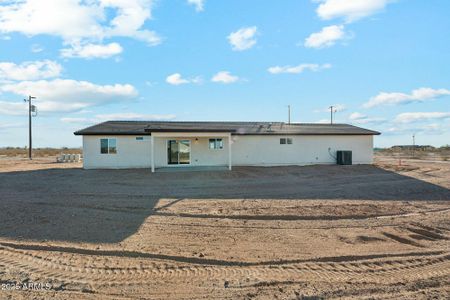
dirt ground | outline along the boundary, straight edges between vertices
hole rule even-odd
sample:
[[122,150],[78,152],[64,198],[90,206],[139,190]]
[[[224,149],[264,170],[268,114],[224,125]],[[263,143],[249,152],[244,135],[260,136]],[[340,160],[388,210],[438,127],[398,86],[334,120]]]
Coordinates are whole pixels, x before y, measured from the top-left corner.
[[375,165],[284,167],[263,168],[237,167],[232,171],[173,172],[151,173],[147,170],[83,170],[78,163],[57,164],[51,159],[0,159],[0,299],[133,299],[137,298],[170,299],[448,299],[450,295],[450,163],[412,160],[401,161],[379,156]]

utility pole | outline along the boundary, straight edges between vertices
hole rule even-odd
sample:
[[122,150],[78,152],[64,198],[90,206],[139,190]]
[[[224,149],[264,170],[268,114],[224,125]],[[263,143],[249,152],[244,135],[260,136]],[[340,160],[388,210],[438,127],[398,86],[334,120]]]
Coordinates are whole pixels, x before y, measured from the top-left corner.
[[292,123],[291,122],[291,107],[292,106],[288,105],[288,124]]
[[334,106],[330,106],[329,108],[330,110],[330,114],[331,116],[330,121],[331,119],[331,124],[333,124],[333,120]]
[[413,142],[412,151],[412,156],[414,159],[415,149],[415,134],[413,134],[412,137]]
[[32,99],[36,99],[36,97],[30,96],[29,95],[28,99],[24,99],[25,102],[28,102],[29,106],[28,108],[29,122],[29,144],[28,155],[30,160],[32,160],[32,112],[36,112],[36,108],[33,104],[32,106]]

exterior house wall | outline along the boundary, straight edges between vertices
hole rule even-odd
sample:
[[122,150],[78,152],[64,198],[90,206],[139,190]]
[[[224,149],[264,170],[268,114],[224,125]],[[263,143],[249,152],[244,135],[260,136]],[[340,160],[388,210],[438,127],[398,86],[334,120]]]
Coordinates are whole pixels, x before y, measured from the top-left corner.
[[[85,169],[104,168],[151,168],[151,145],[150,136],[145,136],[143,141],[136,140],[136,136],[97,136],[85,135],[83,138],[83,166]],[[100,138],[116,138],[117,154],[100,154]]]
[[[335,163],[336,150],[352,150],[354,164],[371,164],[373,157],[373,135],[344,135],[340,136],[322,135],[306,135],[280,136],[262,135],[258,136],[244,135],[232,136],[232,153],[231,157],[233,166],[255,165],[264,166],[290,165],[327,164]],[[83,140],[83,163],[85,169],[102,168],[151,168],[151,136],[145,136],[143,141],[136,140],[136,136],[106,136],[84,135]],[[166,137],[154,135],[154,155],[155,167],[167,167],[167,141],[175,139],[191,140],[191,166],[228,166],[228,137],[220,136],[204,136],[194,137],[191,132],[189,137],[178,136]],[[117,154],[100,154],[100,138],[116,138],[117,148]],[[224,148],[220,150],[209,149],[209,138],[223,138]],[[293,144],[280,145],[280,138],[293,138]]]
[[[244,165],[264,165],[268,166],[285,165],[331,164],[335,162],[336,150],[352,150],[353,164],[371,164],[373,161],[373,136],[369,135],[343,135],[339,136],[323,135],[294,135],[292,136],[233,136],[232,151],[232,162],[233,166]],[[280,138],[292,138],[294,142],[290,145],[288,144],[280,145]]]

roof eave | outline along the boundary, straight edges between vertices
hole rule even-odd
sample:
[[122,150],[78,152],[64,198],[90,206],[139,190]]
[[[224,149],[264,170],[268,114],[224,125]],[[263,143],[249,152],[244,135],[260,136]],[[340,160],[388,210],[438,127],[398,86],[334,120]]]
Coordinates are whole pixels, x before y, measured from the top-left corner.
[[232,133],[232,135],[280,135],[289,135],[293,136],[298,135],[324,135],[328,136],[345,135],[353,135],[357,136],[366,135],[378,135],[382,134],[378,132],[376,133],[282,133],[276,132],[272,133],[269,132],[265,133]]
[[[283,133],[277,132],[255,133],[244,133],[225,131],[221,131],[217,130],[213,131],[182,131],[179,130],[175,131],[152,131],[155,132],[212,132],[229,132],[233,135],[252,135],[256,136],[261,135],[292,135],[290,136],[299,135],[324,135],[328,136],[339,135],[353,135],[357,136],[362,135],[380,135],[380,132],[358,133]],[[77,136],[82,135],[98,136],[105,135],[151,135],[151,132],[92,132],[86,133],[78,131],[73,134]]]
[[173,133],[180,132],[199,132],[197,133],[206,132],[226,132],[231,133],[235,132],[235,130],[223,129],[147,129],[143,130],[147,133],[156,132],[175,132]]
[[81,135],[98,135],[96,136],[103,135],[151,135],[151,133],[143,132],[90,132],[86,133],[78,131],[77,131],[73,134],[78,136]]

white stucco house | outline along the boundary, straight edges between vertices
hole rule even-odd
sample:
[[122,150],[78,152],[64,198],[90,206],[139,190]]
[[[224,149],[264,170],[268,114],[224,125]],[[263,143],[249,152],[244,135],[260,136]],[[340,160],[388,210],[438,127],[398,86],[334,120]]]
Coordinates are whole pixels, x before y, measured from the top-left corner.
[[327,164],[335,164],[338,150],[352,151],[352,164],[371,164],[373,160],[373,136],[381,133],[346,124],[318,124],[271,122],[171,122],[149,121],[107,121],[75,132],[74,135],[81,135],[83,139],[83,165],[85,169],[106,168],[149,168],[153,173],[157,168],[200,166],[225,166],[230,169],[234,166],[269,166]]

